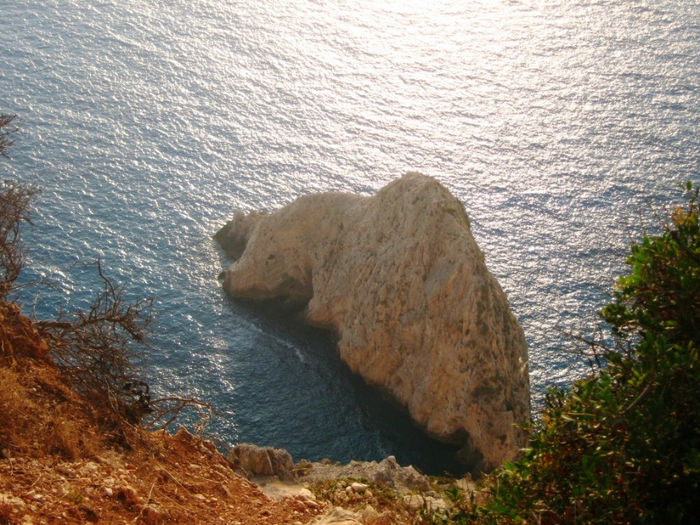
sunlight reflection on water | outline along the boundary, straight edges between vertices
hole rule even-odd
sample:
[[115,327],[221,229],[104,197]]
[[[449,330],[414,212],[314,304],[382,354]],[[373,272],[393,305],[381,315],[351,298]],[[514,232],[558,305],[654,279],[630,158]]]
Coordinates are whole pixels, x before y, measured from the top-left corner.
[[466,205],[476,237],[525,330],[529,343],[534,407],[540,406],[545,386],[570,382],[584,368],[567,350],[572,344],[558,329],[588,329],[622,267],[631,231],[637,232],[637,210],[676,198],[674,183],[698,178],[700,159],[698,132],[699,8],[695,2],[488,2],[346,2],[339,5],[319,2],[105,1],[88,6],[77,0],[0,2],[0,31],[12,37],[0,41],[0,110],[21,115],[21,132],[3,168],[43,186],[34,228],[28,235],[33,266],[26,278],[52,273],[61,287],[48,292],[44,315],[70,300],[86,301],[97,283],[88,274],[69,272],[71,263],[102,257],[106,270],[134,296],[157,295],[159,318],[148,373],[160,391],[206,397],[224,414],[212,428],[229,442],[251,441],[289,448],[296,457],[379,458],[389,453],[436,471],[430,443],[403,436],[382,422],[390,409],[373,409],[371,397],[330,355],[332,342],[317,334],[281,325],[228,301],[215,280],[224,263],[209,236],[237,209],[272,209],[310,192],[336,190],[369,194],[409,169],[438,177]]

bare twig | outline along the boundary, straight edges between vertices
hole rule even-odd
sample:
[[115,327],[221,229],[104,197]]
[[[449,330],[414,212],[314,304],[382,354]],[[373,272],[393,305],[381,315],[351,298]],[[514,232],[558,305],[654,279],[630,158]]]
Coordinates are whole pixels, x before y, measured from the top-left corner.
[[150,503],[154,486],[155,486],[156,480],[154,479],[149,490],[149,491],[146,502],[141,508],[139,513],[136,517],[132,522],[132,523],[136,523],[142,516],[144,511],[148,506]]
[[200,419],[195,425],[196,430],[201,433],[214,415],[214,410],[211,404],[203,401],[191,398],[169,397],[165,397],[150,401],[150,407],[152,411],[148,418],[151,422],[150,428],[165,429],[176,419],[185,408],[194,408],[197,412]]
[[152,321],[151,311],[153,300],[149,299],[129,304],[124,300],[123,290],[117,287],[106,277],[99,260],[93,263],[103,283],[103,290],[87,311],[80,310],[68,315],[61,313],[56,320],[37,322],[37,326],[44,337],[50,340],[56,363],[69,373],[76,389],[94,401],[106,404],[113,413],[129,422],[138,422],[149,410],[150,394],[148,385],[137,378],[138,368],[137,364],[143,354],[141,348],[133,343],[143,344],[145,333]]
[[30,490],[35,486],[37,485],[44,475],[44,471],[42,471],[33,483],[30,485],[28,490]]
[[168,470],[161,466],[161,470],[165,472],[173,481],[183,489],[190,493],[192,493],[192,491],[184,485]]
[[10,123],[16,118],[16,115],[10,115],[2,114],[0,117],[0,155],[7,157],[6,151],[14,142],[9,138],[11,134],[17,131],[16,127],[9,128]]
[[604,368],[604,361],[603,356],[607,353],[615,351],[605,344],[601,342],[602,338],[600,334],[594,338],[590,338],[567,330],[557,329],[560,333],[577,342],[584,346],[578,346],[575,350],[578,354],[588,359],[588,363],[591,368],[597,367],[599,369]]
[[623,416],[633,408],[647,395],[651,388],[653,384],[653,376],[647,384],[640,394],[626,407],[620,411],[620,416]]

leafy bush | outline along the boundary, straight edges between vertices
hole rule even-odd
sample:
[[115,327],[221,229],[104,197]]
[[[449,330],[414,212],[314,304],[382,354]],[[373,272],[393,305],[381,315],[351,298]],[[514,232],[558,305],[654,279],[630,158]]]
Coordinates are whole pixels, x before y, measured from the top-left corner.
[[698,189],[689,182],[686,187],[689,197],[687,206],[677,206],[671,215],[671,224],[665,227],[665,233],[660,237],[645,237],[640,245],[633,245],[627,262],[631,267],[631,273],[620,278],[614,296],[614,301],[602,309],[602,317],[611,324],[618,335],[624,338],[636,333],[640,337],[650,334],[663,337],[669,344],[700,340],[700,327],[698,320],[700,313],[700,244],[698,233]]
[[645,236],[640,245],[633,245],[627,261],[632,271],[619,279],[612,302],[601,310],[601,316],[612,325],[618,343],[614,350],[590,341],[590,350],[600,365],[589,378],[576,382],[569,391],[549,390],[541,419],[531,425],[531,443],[523,458],[492,476],[492,497],[487,505],[476,510],[473,517],[488,523],[690,523],[700,489],[700,361],[698,349],[700,278],[699,192],[688,182],[688,205],[676,208],[661,236]]

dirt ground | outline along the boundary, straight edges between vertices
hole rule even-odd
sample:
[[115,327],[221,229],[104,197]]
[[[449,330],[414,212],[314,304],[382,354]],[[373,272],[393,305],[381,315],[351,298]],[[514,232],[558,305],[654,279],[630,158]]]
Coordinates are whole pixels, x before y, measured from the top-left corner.
[[0,460],[0,523],[140,523],[153,524],[166,522],[179,523],[305,523],[323,510],[323,505],[307,498],[288,498],[278,502],[270,501],[255,485],[235,474],[221,455],[210,444],[188,433],[183,429],[174,436],[161,431],[151,435],[136,449],[125,454],[107,450],[97,457],[68,460],[55,456],[33,458],[13,457]]
[[117,523],[200,523],[261,524],[306,523],[324,511],[324,505],[311,498],[299,496],[273,501],[263,494],[257,486],[235,473],[212,443],[181,429],[174,435],[162,431],[150,432],[138,427],[106,428],[100,414],[71,388],[70,382],[51,361],[48,347],[31,321],[22,315],[15,304],[1,302],[0,307],[0,524]]

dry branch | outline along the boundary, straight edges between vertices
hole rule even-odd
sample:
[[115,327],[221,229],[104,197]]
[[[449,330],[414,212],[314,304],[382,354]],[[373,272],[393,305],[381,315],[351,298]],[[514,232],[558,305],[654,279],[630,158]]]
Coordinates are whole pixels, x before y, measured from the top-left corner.
[[149,405],[151,412],[148,417],[151,423],[150,428],[165,429],[178,418],[183,410],[187,408],[194,408],[198,414],[199,420],[195,425],[196,432],[201,433],[210,421],[214,414],[213,406],[209,403],[199,400],[191,398],[169,397],[165,397],[150,401]]
[[131,423],[136,423],[149,411],[150,395],[148,384],[138,378],[138,363],[142,358],[145,334],[152,321],[152,298],[129,304],[125,301],[122,289],[115,286],[103,273],[99,259],[94,264],[103,283],[103,289],[89,308],[68,314],[60,313],[56,321],[38,321],[37,326],[44,337],[50,340],[54,358],[57,364],[66,371],[71,378],[74,386],[81,394],[94,401],[103,403],[115,414]]

